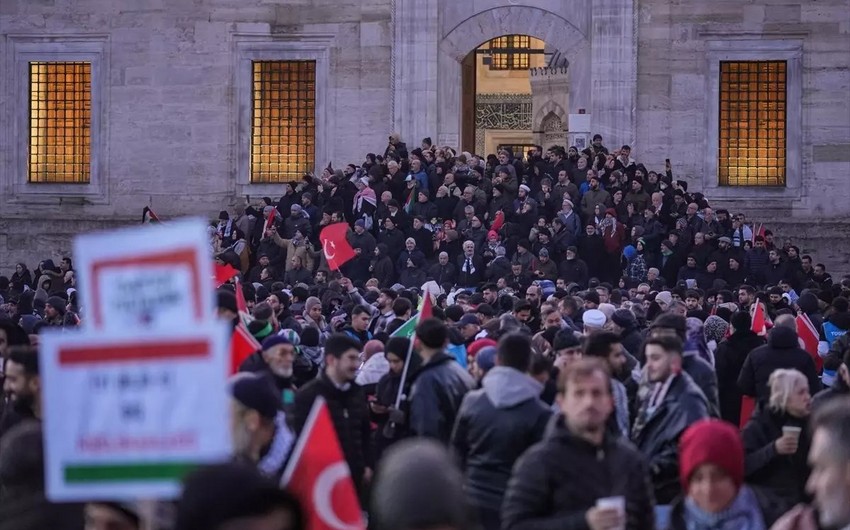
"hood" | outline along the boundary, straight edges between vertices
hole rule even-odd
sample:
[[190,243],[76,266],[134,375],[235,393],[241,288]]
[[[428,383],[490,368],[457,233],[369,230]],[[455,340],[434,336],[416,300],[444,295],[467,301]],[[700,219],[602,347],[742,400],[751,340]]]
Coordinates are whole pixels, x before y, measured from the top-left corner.
[[801,295],[797,301],[798,305],[803,312],[807,314],[812,314],[818,312],[819,305],[817,296],[810,292],[806,292]]
[[770,347],[780,349],[791,349],[799,347],[798,337],[796,332],[792,329],[782,326],[778,327],[774,327],[770,332],[768,336],[768,343]]
[[543,385],[526,374],[512,368],[497,366],[489,371],[482,381],[484,392],[496,408],[509,408],[529,400],[538,398],[543,389]]

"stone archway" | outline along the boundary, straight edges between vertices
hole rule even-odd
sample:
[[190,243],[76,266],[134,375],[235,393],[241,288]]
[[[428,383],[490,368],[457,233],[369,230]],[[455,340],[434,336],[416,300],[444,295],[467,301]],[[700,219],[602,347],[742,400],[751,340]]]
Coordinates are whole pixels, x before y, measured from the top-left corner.
[[634,142],[637,77],[637,46],[635,28],[636,0],[523,0],[523,5],[514,5],[518,0],[481,0],[462,2],[454,0],[394,0],[392,4],[394,25],[393,58],[391,67],[393,127],[409,142],[416,142],[424,136],[432,136],[440,143],[457,146],[460,137],[461,95],[461,62],[468,53],[490,39],[507,34],[526,34],[542,40],[565,55],[569,62],[570,92],[568,114],[575,114],[581,108],[587,115],[593,132],[600,132],[610,144]]
[[[484,10],[456,24],[439,42],[438,66],[439,78],[437,87],[439,104],[436,118],[438,130],[437,140],[450,145],[456,145],[461,137],[462,125],[461,63],[466,56],[485,42],[506,34],[524,34],[543,40],[547,47],[561,51],[571,65],[570,75],[574,77],[571,86],[570,101],[590,107],[590,45],[587,35],[589,19],[581,5],[588,9],[590,4],[586,1],[579,3],[572,12],[574,16],[568,18],[541,8],[525,6],[503,6]],[[563,117],[565,123],[567,116],[565,111]]]

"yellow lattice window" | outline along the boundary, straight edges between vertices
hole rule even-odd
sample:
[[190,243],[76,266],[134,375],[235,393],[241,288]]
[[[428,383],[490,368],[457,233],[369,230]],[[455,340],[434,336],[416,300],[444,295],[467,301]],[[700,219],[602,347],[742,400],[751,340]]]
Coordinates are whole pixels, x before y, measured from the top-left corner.
[[306,172],[310,170],[315,158],[315,135],[316,61],[253,61],[253,89],[250,176],[251,183],[267,183],[286,182],[299,179]]
[[526,35],[507,35],[491,40],[489,46],[491,53],[490,69],[497,70],[521,70],[530,68],[530,55],[527,51],[531,49],[530,37]]
[[718,177],[720,186],[786,186],[786,126],[787,122],[786,105],[787,88],[786,77],[787,61],[721,61],[720,66]]
[[91,62],[29,62],[30,96],[28,174],[28,182],[36,183],[89,184],[91,179],[91,114],[92,102],[91,79]]

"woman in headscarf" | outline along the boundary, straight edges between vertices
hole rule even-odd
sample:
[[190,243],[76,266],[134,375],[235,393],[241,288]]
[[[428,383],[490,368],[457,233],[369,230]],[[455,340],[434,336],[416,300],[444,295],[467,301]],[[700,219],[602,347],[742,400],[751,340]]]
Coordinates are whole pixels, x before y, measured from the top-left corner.
[[25,263],[21,262],[16,265],[16,269],[10,280],[10,290],[12,293],[19,294],[23,292],[27,288],[32,288],[32,276]]
[[744,428],[742,435],[746,454],[745,467],[747,482],[764,489],[782,500],[787,510],[805,499],[805,487],[809,474],[807,459],[809,444],[808,418],[811,410],[811,399],[808,380],[801,372],[791,369],[777,369],[769,377],[770,395],[769,404],[755,413]]
[[303,315],[304,319],[304,327],[311,327],[319,330],[320,342],[322,345],[330,332],[328,324],[323,313],[323,308],[321,300],[317,297],[311,295],[305,302]]
[[694,354],[713,365],[714,367],[714,357],[711,351],[709,350],[705,336],[703,322],[697,318],[693,317],[686,318],[686,338],[684,346],[684,355]]
[[704,334],[709,352],[714,359],[715,353],[719,344],[725,339],[729,324],[722,318],[716,315],[710,315],[706,320],[704,324]]
[[679,471],[684,495],[674,501],[671,507],[669,525],[659,522],[658,527],[674,530],[766,530],[783,514],[783,508],[771,497],[762,495],[744,483],[745,468],[743,447],[737,429],[730,424],[721,421],[706,419],[694,423],[683,434],[680,441],[679,458]]

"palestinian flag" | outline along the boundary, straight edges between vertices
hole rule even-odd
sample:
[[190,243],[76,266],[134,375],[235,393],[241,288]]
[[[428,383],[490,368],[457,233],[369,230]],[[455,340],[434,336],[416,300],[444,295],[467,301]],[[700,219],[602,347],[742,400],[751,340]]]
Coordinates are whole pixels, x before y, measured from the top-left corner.
[[416,188],[413,188],[410,192],[406,201],[404,207],[405,212],[409,214],[412,212],[412,208],[417,194]]
[[416,315],[412,317],[394,332],[391,336],[412,339],[416,328],[420,320],[430,318],[432,315],[432,304],[430,294],[426,291],[423,295],[423,301],[421,309]]

